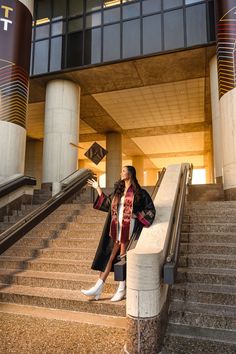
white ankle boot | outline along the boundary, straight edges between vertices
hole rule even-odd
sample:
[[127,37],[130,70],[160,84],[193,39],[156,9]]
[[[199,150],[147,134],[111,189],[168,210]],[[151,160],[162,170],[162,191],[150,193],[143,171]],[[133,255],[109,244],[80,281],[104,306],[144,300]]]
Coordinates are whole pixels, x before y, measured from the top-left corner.
[[82,293],[83,294],[87,296],[94,296],[95,300],[97,300],[99,299],[102,292],[103,288],[105,284],[103,280],[99,278],[95,285],[91,288],[87,290],[82,289],[81,291]]
[[112,297],[110,301],[114,302],[116,301],[120,301],[125,297],[126,293],[126,281],[120,281],[119,284],[118,288],[116,292],[113,297]]

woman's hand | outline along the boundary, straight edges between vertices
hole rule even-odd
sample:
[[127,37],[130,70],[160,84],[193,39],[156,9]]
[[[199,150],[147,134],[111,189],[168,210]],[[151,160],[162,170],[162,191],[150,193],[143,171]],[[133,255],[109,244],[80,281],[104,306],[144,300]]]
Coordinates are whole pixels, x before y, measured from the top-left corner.
[[88,185],[97,190],[99,196],[103,195],[102,194],[102,190],[99,185],[98,181],[97,181],[94,179],[88,179],[87,181]]
[[99,184],[96,180],[92,179],[88,179],[87,181],[88,185],[89,185],[93,188],[95,189],[99,188]]

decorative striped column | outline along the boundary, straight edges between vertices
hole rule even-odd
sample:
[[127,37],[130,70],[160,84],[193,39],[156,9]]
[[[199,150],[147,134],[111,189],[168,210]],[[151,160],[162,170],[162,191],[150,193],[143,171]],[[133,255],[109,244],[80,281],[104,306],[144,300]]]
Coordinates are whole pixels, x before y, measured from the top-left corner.
[[4,0],[0,0],[0,176],[7,177],[19,173],[24,173],[26,135],[26,131],[25,127],[28,101],[29,77],[30,57],[32,22],[33,1]]
[[217,51],[218,67],[219,87],[220,109],[222,129],[223,162],[223,180],[226,199],[232,199],[236,200],[236,4],[235,0],[215,0],[217,28]]

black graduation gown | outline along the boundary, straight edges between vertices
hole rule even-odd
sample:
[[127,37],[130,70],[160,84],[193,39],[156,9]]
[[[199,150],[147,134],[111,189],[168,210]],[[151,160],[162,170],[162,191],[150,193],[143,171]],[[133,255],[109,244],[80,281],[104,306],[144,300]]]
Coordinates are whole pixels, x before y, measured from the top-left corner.
[[[111,202],[114,194],[107,196],[103,194],[103,199],[102,203],[98,203],[99,197],[96,200],[94,204],[94,208],[108,213],[99,244],[91,267],[92,269],[97,270],[104,272],[112,251],[114,243],[113,239],[109,235],[111,219]],[[147,191],[141,188],[140,194],[140,198],[138,202],[134,197],[133,208],[133,214],[136,218],[135,219],[135,223],[133,233],[136,232],[138,227],[149,227],[154,220],[155,216],[155,208],[151,198]],[[114,271],[113,266],[118,261],[115,257],[111,271]]]

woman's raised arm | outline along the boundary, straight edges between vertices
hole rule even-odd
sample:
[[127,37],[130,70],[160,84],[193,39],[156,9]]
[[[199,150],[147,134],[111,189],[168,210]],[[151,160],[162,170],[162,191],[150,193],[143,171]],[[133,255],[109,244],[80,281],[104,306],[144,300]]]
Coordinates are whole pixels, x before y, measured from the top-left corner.
[[98,195],[101,196],[102,194],[102,190],[100,186],[99,185],[98,181],[97,181],[93,179],[88,179],[87,181],[88,185],[97,190]]

